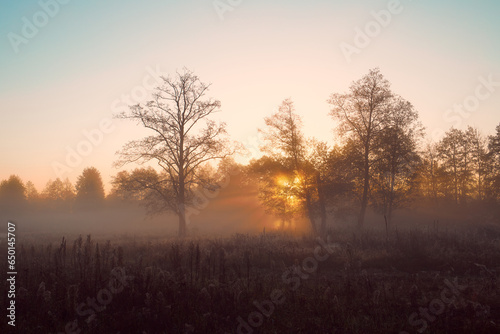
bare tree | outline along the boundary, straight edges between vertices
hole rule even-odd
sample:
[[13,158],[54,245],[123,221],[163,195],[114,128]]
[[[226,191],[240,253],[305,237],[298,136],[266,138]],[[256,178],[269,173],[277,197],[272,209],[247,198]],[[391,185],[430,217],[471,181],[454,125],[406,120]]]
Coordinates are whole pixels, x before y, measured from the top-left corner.
[[330,116],[340,124],[338,128],[340,135],[349,140],[359,144],[362,150],[363,170],[362,174],[363,184],[360,212],[358,218],[358,226],[362,227],[364,223],[364,219],[369,198],[369,194],[371,173],[371,169],[374,162],[374,153],[377,137],[381,134],[394,107],[394,97],[390,89],[390,84],[383,76],[378,69],[372,69],[369,73],[359,80],[352,83],[347,94],[332,94],[328,101],[331,106]]
[[315,178],[315,184],[318,200],[318,205],[320,220],[320,226],[319,230],[323,236],[326,232],[327,212],[326,204],[327,196],[326,191],[328,168],[330,153],[330,148],[326,142],[319,141],[314,138],[309,139],[307,144],[308,150],[306,159],[311,167],[309,170],[314,170]]
[[28,181],[25,186],[26,188],[26,196],[27,200],[33,202],[38,200],[40,196],[39,192],[38,191],[32,181]]
[[157,88],[152,100],[143,105],[139,104],[130,107],[129,111],[116,115],[117,118],[131,120],[151,131],[151,135],[139,140],[128,142],[119,153],[120,159],[116,162],[116,166],[122,166],[127,163],[136,162],[141,164],[153,161],[159,165],[163,172],[160,178],[155,179],[153,183],[143,182],[143,187],[159,191],[165,203],[164,207],[175,212],[179,219],[179,236],[183,238],[186,234],[186,207],[192,198],[192,187],[204,183],[197,173],[203,165],[211,160],[220,159],[234,153],[234,148],[230,148],[226,137],[225,123],[217,123],[208,117],[218,111],[221,105],[220,101],[205,97],[209,89],[210,85],[201,82],[198,77],[185,68],[181,73],[177,72],[174,78],[169,78],[162,77],[163,84]]
[[437,149],[437,144],[428,142],[420,154],[421,160],[417,177],[420,190],[419,191],[422,199],[427,200],[429,205],[437,209],[439,202],[439,189],[440,185],[439,178],[439,172],[442,168],[439,163]]
[[408,204],[414,189],[413,185],[417,170],[418,165],[420,160],[415,148],[415,144],[412,138],[399,129],[391,128],[387,128],[387,130],[381,138],[381,148],[377,153],[377,162],[374,166],[374,178],[372,196],[375,206],[385,217],[389,226],[392,226],[392,218],[394,210]]
[[437,147],[439,157],[446,169],[450,174],[452,179],[453,189],[453,194],[454,202],[458,205],[459,197],[460,166],[461,144],[462,139],[463,141],[463,133],[459,130],[451,128],[446,134],[444,138],[442,138]]
[[259,184],[259,191],[258,198],[265,208],[266,212],[275,216],[281,220],[281,229],[286,228],[286,224],[290,229],[293,218],[303,210],[303,198],[302,183],[298,175],[296,170],[288,169],[276,159],[268,156],[264,156],[257,160],[252,160],[249,165],[247,171],[251,177],[256,177]]
[[392,109],[383,130],[375,141],[374,149],[375,157],[374,171],[376,174],[376,180],[377,186],[374,192],[378,194],[379,203],[378,207],[383,213],[387,220],[389,226],[391,226],[393,210],[407,204],[413,190],[412,186],[420,159],[417,150],[418,140],[424,135],[424,130],[421,124],[418,120],[418,113],[409,102],[405,101],[398,97],[395,97]]
[[285,99],[280,106],[278,111],[270,117],[266,117],[265,121],[267,128],[264,130],[259,130],[264,136],[266,144],[260,148],[272,157],[280,161],[284,165],[291,169],[298,170],[304,159],[305,149],[305,140],[301,130],[302,126],[302,119],[295,113],[295,109],[291,99]]
[[488,157],[489,163],[488,169],[490,172],[486,178],[487,186],[486,190],[488,197],[496,200],[500,199],[500,123],[496,128],[496,133],[488,137]]
[[473,181],[473,144],[470,137],[472,134],[472,129],[468,132],[459,129],[451,128],[445,135],[438,144],[438,152],[444,168],[450,175],[453,188],[453,195],[455,204],[465,204],[467,198],[469,194]]
[[[293,199],[294,205],[294,209],[284,211],[291,212],[290,217],[301,209],[307,216],[311,224],[312,231],[316,233],[317,229],[315,223],[314,207],[315,197],[317,197],[317,184],[316,173],[313,166],[306,158],[306,141],[302,132],[302,121],[299,115],[295,114],[295,109],[291,99],[285,99],[279,107],[279,110],[271,116],[265,118],[266,128],[260,131],[264,136],[265,144],[260,148],[279,164],[281,164],[283,172],[281,176],[277,178],[278,182],[269,182],[261,189],[261,193],[265,193],[272,197],[276,197],[276,193],[288,199]],[[281,207],[282,205],[280,201],[274,201],[265,200],[266,205]],[[286,172],[288,180],[284,180]],[[282,216],[288,216],[284,214]]]
[[485,190],[484,189],[485,180],[488,168],[489,161],[488,156],[488,147],[487,138],[480,133],[478,129],[469,126],[466,133],[468,139],[471,145],[472,157],[475,181],[476,195],[477,200],[481,201],[484,197]]

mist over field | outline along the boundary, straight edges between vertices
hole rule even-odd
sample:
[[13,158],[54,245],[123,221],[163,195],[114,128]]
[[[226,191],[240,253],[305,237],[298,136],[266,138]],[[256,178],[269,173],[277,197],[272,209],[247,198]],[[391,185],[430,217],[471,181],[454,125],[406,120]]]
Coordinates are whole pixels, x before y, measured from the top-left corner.
[[335,334],[500,333],[500,20],[500,2],[492,0],[470,2],[418,0],[334,1],[235,0],[93,1],[27,0],[0,3],[0,279],[1,333],[127,334],[330,333]]

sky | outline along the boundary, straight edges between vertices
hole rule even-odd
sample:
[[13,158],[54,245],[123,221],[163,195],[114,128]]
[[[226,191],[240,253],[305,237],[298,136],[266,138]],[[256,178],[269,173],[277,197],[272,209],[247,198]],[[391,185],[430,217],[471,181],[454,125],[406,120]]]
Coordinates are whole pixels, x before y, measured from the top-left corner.
[[459,1],[403,0],[399,1],[263,0],[106,1],[48,0],[0,1],[0,180],[15,174],[42,190],[47,181],[60,177],[74,183],[85,167],[93,166],[100,170],[108,191],[110,178],[119,171],[111,165],[118,157],[114,154],[128,141],[141,138],[147,133],[136,125],[112,118],[113,114],[126,109],[127,105],[146,101],[160,75],[171,75],[185,67],[191,70],[204,82],[213,84],[208,95],[221,101],[222,109],[214,118],[226,122],[231,139],[240,141],[254,152],[259,143],[257,129],[265,127],[264,118],[273,114],[284,99],[291,98],[303,119],[305,135],[335,144],[336,138],[327,100],[332,93],[345,93],[352,82],[377,67],[391,83],[392,90],[414,105],[428,134],[427,140],[437,140],[452,126],[463,128],[469,125],[479,128],[485,135],[492,134],[500,120],[500,4],[497,0]]

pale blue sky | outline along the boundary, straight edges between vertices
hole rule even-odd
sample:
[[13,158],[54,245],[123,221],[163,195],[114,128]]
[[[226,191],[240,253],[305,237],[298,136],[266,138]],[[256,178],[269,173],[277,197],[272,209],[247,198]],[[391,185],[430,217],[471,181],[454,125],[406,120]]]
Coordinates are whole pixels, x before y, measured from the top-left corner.
[[[457,1],[401,0],[402,12],[392,16],[391,21],[348,63],[339,48],[342,42],[353,44],[356,26],[362,29],[374,19],[371,12],[386,9],[390,1],[300,1],[244,0],[220,19],[212,0],[165,1],[83,1],[71,0],[59,9],[27,44],[19,44],[19,53],[13,52],[8,33],[22,34],[24,16],[31,21],[41,9],[38,1],[1,1],[0,9],[0,180],[14,173],[42,188],[48,180],[58,177],[52,167],[54,161],[64,163],[67,147],[74,148],[85,138],[81,131],[97,128],[100,121],[112,115],[112,103],[137,87],[148,74],[146,68],[158,67],[167,74],[185,66],[193,70],[202,80],[213,84],[210,95],[222,101],[222,112],[217,117],[227,122],[232,137],[245,143],[257,134],[257,128],[264,125],[263,118],[275,111],[282,100],[291,97],[304,121],[306,134],[334,143],[333,122],[328,116],[327,97],[332,93],[345,91],[351,82],[359,78],[371,68],[379,66],[394,90],[416,106],[429,133],[437,129],[446,130],[455,123],[444,120],[445,111],[473,94],[480,83],[478,77],[491,75],[500,83],[500,1]],[[135,126],[114,120],[115,129],[66,175],[74,182],[85,166],[96,166],[107,182],[116,171],[110,167],[115,158],[114,153],[126,142],[142,134]],[[489,135],[500,121],[500,86],[467,117],[461,120],[461,126],[475,125]]]

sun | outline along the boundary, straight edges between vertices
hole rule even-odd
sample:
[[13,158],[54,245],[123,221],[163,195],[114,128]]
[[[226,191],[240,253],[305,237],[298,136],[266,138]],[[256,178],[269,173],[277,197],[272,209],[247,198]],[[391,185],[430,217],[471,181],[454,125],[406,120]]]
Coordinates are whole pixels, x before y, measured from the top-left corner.
[[290,182],[286,176],[279,176],[277,179],[277,184],[283,187],[288,187],[290,186]]
[[293,178],[290,178],[284,175],[281,175],[276,178],[276,182],[279,186],[292,188],[293,187],[300,187],[303,182],[303,178],[299,175],[297,175]]

